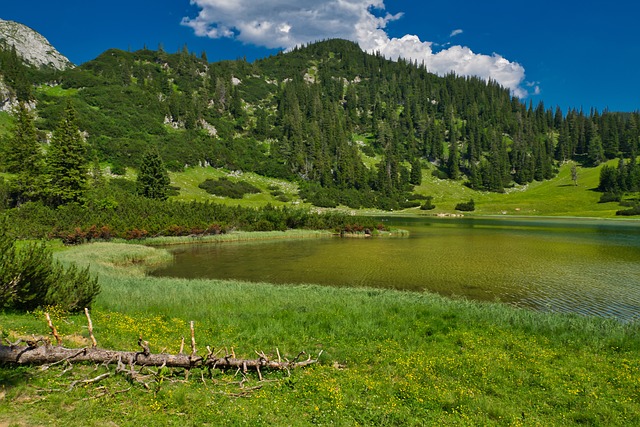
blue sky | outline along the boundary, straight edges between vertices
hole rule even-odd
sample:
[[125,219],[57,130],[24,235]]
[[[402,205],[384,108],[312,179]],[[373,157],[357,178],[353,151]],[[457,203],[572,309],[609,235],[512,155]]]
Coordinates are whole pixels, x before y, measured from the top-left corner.
[[0,19],[18,21],[40,32],[63,54],[77,65],[92,59],[108,48],[139,49],[145,46],[155,50],[160,43],[168,52],[175,52],[187,44],[190,50],[199,53],[205,50],[210,61],[246,57],[250,61],[298,44],[333,37],[342,37],[357,41],[365,50],[378,50],[389,57],[410,57],[424,62],[430,70],[441,74],[452,71],[497,80],[526,101],[544,102],[547,107],[608,109],[614,111],[638,111],[640,107],[640,34],[637,21],[640,14],[640,2],[614,0],[607,2],[540,0],[536,2],[493,1],[345,0],[170,0],[140,1],[35,0],[29,1],[6,0],[0,9]]

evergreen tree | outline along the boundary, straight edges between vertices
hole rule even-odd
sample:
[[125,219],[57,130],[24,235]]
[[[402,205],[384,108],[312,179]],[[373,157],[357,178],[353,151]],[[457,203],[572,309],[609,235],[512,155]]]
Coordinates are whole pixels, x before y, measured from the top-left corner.
[[58,127],[54,130],[47,158],[49,180],[47,189],[51,204],[55,206],[72,202],[78,202],[82,201],[88,179],[87,170],[87,145],[78,128],[75,110],[69,100]]
[[596,134],[589,143],[588,152],[588,158],[590,162],[593,166],[596,166],[603,162],[605,158],[602,142],[600,135]]
[[412,160],[411,165],[410,183],[414,185],[420,185],[422,181],[422,169],[420,161],[420,159],[416,157]]
[[168,198],[170,179],[160,156],[157,150],[151,150],[143,155],[137,180],[138,193],[143,196],[148,198],[164,200]]
[[629,191],[636,192],[640,190],[640,166],[637,164],[635,151],[632,151],[630,160],[626,168],[627,174],[627,187]]
[[452,141],[449,145],[449,154],[447,162],[447,169],[448,175],[450,179],[456,180],[460,178],[460,165],[459,167],[460,159],[460,154],[457,143],[456,141]]
[[19,103],[15,115],[15,122],[13,133],[9,138],[3,152],[3,162],[7,171],[16,174],[12,187],[18,204],[24,201],[36,199],[41,192],[43,169],[43,156],[37,140],[37,134],[32,115],[23,103]]
[[92,163],[91,168],[91,174],[92,182],[91,184],[93,188],[99,188],[103,186],[105,182],[101,167],[97,156],[95,156]]
[[19,101],[29,101],[33,98],[32,93],[33,86],[27,77],[28,75],[28,69],[18,55],[15,46],[11,46],[11,48],[4,50],[2,44],[0,44],[0,72],[4,77],[5,80],[14,91],[16,96]]
[[609,193],[619,193],[620,189],[618,186],[618,171],[614,166],[604,165],[600,171],[599,183],[598,190]]
[[256,116],[256,124],[255,128],[254,133],[257,138],[263,139],[267,136],[269,128],[268,121],[267,112],[264,108],[258,107],[255,114]]

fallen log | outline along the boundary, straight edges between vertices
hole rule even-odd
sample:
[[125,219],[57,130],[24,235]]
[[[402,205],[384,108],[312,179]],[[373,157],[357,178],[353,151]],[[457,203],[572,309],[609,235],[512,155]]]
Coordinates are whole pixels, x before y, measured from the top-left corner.
[[259,357],[255,359],[248,359],[236,358],[234,350],[222,357],[216,357],[220,352],[214,354],[209,346],[206,347],[208,354],[204,357],[197,355],[196,350],[194,321],[190,322],[191,342],[191,354],[183,354],[184,337],[178,354],[159,353],[154,355],[149,348],[149,343],[139,338],[138,343],[142,350],[137,352],[133,351],[120,351],[97,348],[97,342],[93,334],[93,327],[88,309],[84,308],[88,323],[88,328],[92,343],[92,347],[76,348],[66,348],[61,345],[62,341],[51,321],[49,314],[45,312],[45,316],[52,335],[56,338],[57,345],[53,346],[47,338],[27,340],[25,345],[19,345],[24,341],[20,340],[16,343],[7,342],[8,346],[0,343],[0,364],[27,365],[51,365],[64,362],[72,363],[81,362],[108,365],[112,364],[151,367],[183,368],[188,369],[201,367],[220,370],[235,369],[245,373],[249,370],[257,371],[262,380],[261,370],[288,370],[298,367],[303,367],[317,362],[317,358],[313,360],[310,356],[305,360],[299,361],[299,357],[307,353],[302,352],[292,361],[282,359],[277,349],[277,360],[271,360],[262,352],[256,352]]
[[141,352],[127,351],[119,351],[88,347],[77,349],[54,346],[46,342],[40,346],[38,342],[31,342],[26,345],[0,345],[0,363],[20,365],[46,365],[67,361],[71,363],[78,362],[101,364],[107,365],[120,363],[130,365],[153,367],[183,368],[187,369],[201,367],[216,369],[239,369],[243,372],[250,370],[259,371],[263,369],[268,370],[287,370],[316,363],[317,359],[309,357],[305,360],[300,361],[296,359],[292,361],[272,360],[263,355],[255,359],[243,359],[230,356],[216,357],[211,354],[203,357],[191,354],[183,354],[151,353],[145,345]]

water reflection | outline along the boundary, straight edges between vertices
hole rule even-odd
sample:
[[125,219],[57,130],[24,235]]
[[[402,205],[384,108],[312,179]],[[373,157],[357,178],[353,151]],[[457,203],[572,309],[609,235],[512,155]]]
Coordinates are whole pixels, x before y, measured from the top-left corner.
[[410,218],[385,218],[386,222],[411,231],[410,238],[378,239],[323,239],[196,245],[175,249],[175,263],[152,274],[163,276],[232,279],[277,283],[314,283],[333,286],[379,287],[421,291],[426,290],[448,296],[462,296],[479,300],[500,301],[544,311],[571,312],[630,320],[639,318],[640,307],[640,223],[611,221],[467,218],[460,219]]

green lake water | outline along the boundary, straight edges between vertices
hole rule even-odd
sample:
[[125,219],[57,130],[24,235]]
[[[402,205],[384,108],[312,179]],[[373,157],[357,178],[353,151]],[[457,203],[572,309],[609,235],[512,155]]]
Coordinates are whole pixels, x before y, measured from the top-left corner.
[[228,279],[285,284],[311,283],[331,286],[392,288],[415,291],[428,291],[447,296],[462,296],[474,300],[497,301],[544,311],[574,312],[629,321],[640,318],[640,222],[569,219],[435,218],[394,218],[382,218],[384,222],[410,231],[410,236],[401,238],[336,238],[190,245],[171,249],[175,258],[172,264],[150,273],[157,276]]

